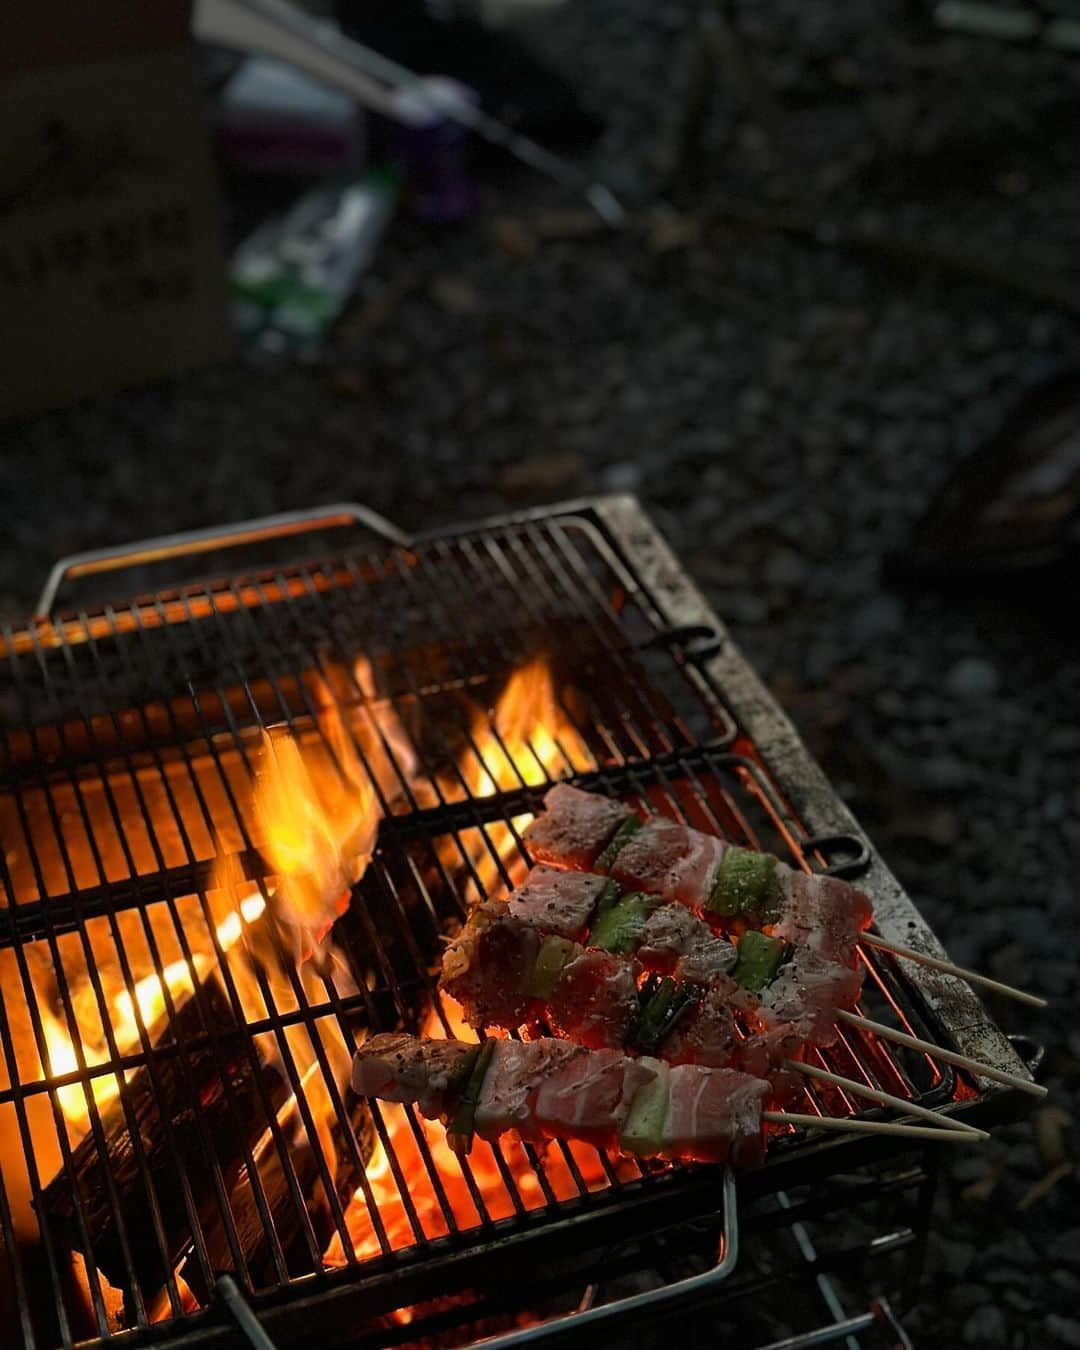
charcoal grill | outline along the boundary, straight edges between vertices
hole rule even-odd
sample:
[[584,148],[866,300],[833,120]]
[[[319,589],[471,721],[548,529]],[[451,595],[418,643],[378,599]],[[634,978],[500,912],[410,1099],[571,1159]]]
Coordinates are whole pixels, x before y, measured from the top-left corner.
[[[932,1180],[927,1161],[879,1137],[780,1137],[762,1171],[738,1178],[743,1260],[732,1177],[715,1169],[617,1167],[584,1147],[501,1145],[482,1181],[468,1162],[451,1177],[417,1117],[391,1127],[385,1109],[352,1100],[339,1069],[363,1034],[442,1017],[434,982],[440,941],[479,893],[509,885],[525,863],[519,832],[554,777],[567,777],[812,868],[860,878],[882,935],[940,955],[940,946],[634,499],[607,496],[410,539],[363,507],[341,506],[70,558],[52,572],[35,619],[0,634],[0,956],[5,997],[0,1008],[4,1344],[208,1347],[246,1344],[234,1310],[251,1306],[275,1344],[378,1345],[499,1330],[495,1345],[593,1340],[626,1319],[708,1298],[715,1314],[778,1277],[752,1261],[769,1234],[784,1233],[824,1320],[801,1345],[875,1334],[904,1343],[886,1302],[846,1309],[831,1282],[839,1261],[816,1250],[808,1224],[839,1213],[852,1233],[862,1206],[887,1207],[858,1250],[881,1257],[902,1248],[917,1268]],[[310,682],[316,672],[355,748],[380,755],[369,767],[384,811],[376,854],[334,930],[340,960],[306,981],[265,952],[288,947],[289,933],[263,915],[227,949],[213,899],[216,868],[226,853],[253,896],[269,897],[273,881],[247,801],[262,727],[276,725],[338,763]],[[1031,1072],[963,981],[867,952],[866,1013],[1013,1074]],[[1019,1113],[1018,1095],[851,1030],[822,1063],[904,1097],[983,1124]],[[523,769],[474,710],[491,707],[508,677],[541,651],[551,657],[567,739]],[[139,982],[156,975],[164,991],[158,1024],[134,1011],[126,1043],[110,1025],[117,992],[139,1010]],[[855,1114],[858,1102],[809,1090],[802,1110]],[[193,987],[172,989],[167,968],[177,962],[199,972]],[[492,756],[517,764],[511,782],[482,776]],[[264,944],[242,981],[238,953]],[[897,1221],[890,1196],[910,1201],[913,1216]],[[601,1277],[621,1296],[594,1303]],[[541,1325],[521,1325],[551,1311],[573,1314]]]

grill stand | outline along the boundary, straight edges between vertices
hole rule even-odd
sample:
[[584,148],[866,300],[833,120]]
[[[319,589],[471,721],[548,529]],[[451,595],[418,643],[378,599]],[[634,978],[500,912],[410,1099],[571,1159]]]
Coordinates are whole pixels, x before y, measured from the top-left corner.
[[[666,624],[651,643],[668,647],[680,660],[700,670],[715,691],[720,688],[734,724],[741,728],[758,760],[784,788],[785,806],[800,834],[804,851],[827,860],[833,850],[841,856],[825,870],[864,875],[863,885],[874,899],[876,926],[883,935],[939,956],[944,951],[893,877],[871,849],[853,816],[836,797],[792,728],[732,642],[729,635],[632,497],[607,497],[483,522],[485,528],[577,514],[605,547],[612,569],[644,609],[660,607]],[[40,608],[45,616],[62,606],[65,588],[84,577],[209,554],[214,551],[356,524],[399,547],[413,541],[364,507],[348,504],[315,511],[290,513],[219,530],[198,531],[126,547],[78,555],[56,565],[43,592]],[[723,1182],[723,1235],[720,1262],[709,1272],[484,1342],[497,1350],[539,1343],[559,1344],[586,1334],[602,1322],[605,1331],[633,1316],[713,1292],[734,1271],[738,1242],[733,1178],[726,1172]],[[1027,1067],[989,1019],[970,987],[956,978],[921,968],[904,970],[906,983],[914,987],[929,1013],[949,1028],[956,1049],[1013,1073],[1027,1073]],[[837,1318],[814,1332],[772,1343],[766,1350],[785,1350],[853,1337],[882,1320],[895,1328],[894,1343],[907,1343],[885,1303],[874,1312],[844,1319],[840,1305],[829,1303]],[[262,1338],[251,1343],[264,1347],[271,1345],[234,1283],[232,1290],[218,1285],[223,1300],[251,1338],[244,1313]],[[203,1315],[175,1339],[174,1345],[218,1343]],[[917,1280],[925,1243],[925,1225],[919,1224],[909,1251],[909,1280]],[[982,1081],[983,1102],[1008,1111],[1011,1093]],[[919,1188],[919,1210],[928,1210],[933,1190],[932,1171]],[[595,519],[612,543],[608,546],[585,516]],[[840,1145],[835,1141],[814,1147],[825,1154]],[[436,536],[452,540],[470,527]],[[812,1244],[803,1256],[812,1264],[815,1259]]]

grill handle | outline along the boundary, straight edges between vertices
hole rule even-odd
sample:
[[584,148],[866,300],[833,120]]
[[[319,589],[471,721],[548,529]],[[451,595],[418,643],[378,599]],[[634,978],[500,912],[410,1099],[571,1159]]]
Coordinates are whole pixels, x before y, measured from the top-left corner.
[[587,1327],[591,1333],[600,1332],[596,1345],[608,1344],[603,1335],[611,1332],[614,1324],[643,1312],[652,1313],[666,1305],[707,1296],[709,1292],[734,1272],[738,1259],[738,1229],[736,1188],[732,1169],[728,1166],[723,1177],[723,1216],[722,1253],[718,1264],[710,1270],[661,1287],[546,1321],[512,1332],[485,1339],[477,1343],[476,1350],[516,1350],[541,1344],[547,1350],[572,1337],[576,1339]]
[[269,515],[236,524],[210,527],[158,537],[130,544],[73,554],[57,562],[50,572],[37,606],[38,617],[49,619],[66,582],[77,578],[163,560],[185,558],[217,550],[357,524],[393,545],[408,546],[410,538],[395,525],[368,507],[355,503],[340,503]]

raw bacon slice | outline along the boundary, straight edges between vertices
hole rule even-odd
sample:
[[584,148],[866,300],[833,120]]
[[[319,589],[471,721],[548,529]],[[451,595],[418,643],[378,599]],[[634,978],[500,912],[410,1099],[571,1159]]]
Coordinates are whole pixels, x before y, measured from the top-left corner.
[[558,784],[549,790],[544,799],[545,812],[533,820],[522,839],[534,859],[566,868],[586,871],[591,869],[620,826],[632,817],[633,812],[622,803],[600,795],[585,792],[565,784]]
[[770,1084],[769,1103],[776,1108],[790,1105],[802,1096],[805,1088],[805,1080],[798,1070],[786,1068],[784,1062],[788,1060],[799,1061],[805,1058],[808,1043],[804,1029],[795,1024],[781,1023],[776,1026],[748,1037],[740,1046],[740,1068],[753,1076],[767,1079]]
[[837,1009],[853,1009],[861,992],[862,973],[830,960],[806,947],[796,947],[790,961],[780,967],[775,979],[760,994],[761,1005],[758,1017],[763,1030],[770,1031],[783,1026],[789,1027],[804,1040],[823,1045],[832,1044],[836,1038],[835,1018]]
[[583,950],[568,961],[564,967],[546,1008],[546,1018],[555,1032],[590,1048],[621,1047],[626,1043],[638,1010],[637,977],[640,969],[632,959],[596,950]]
[[510,913],[542,932],[580,941],[584,936],[601,894],[610,884],[607,878],[586,873],[570,872],[539,864],[531,869],[522,887],[508,898]]
[[448,1098],[460,1089],[477,1052],[477,1046],[453,1040],[420,1039],[400,1033],[384,1033],[368,1038],[354,1058],[352,1073],[352,1087],[360,1096],[370,1096],[393,1102],[415,1103],[426,1118],[437,1119],[449,1110]]
[[646,920],[637,954],[644,968],[662,974],[675,974],[692,983],[708,984],[716,974],[728,974],[737,963],[737,951],[730,941],[715,934],[709,925],[680,904],[666,904],[654,910]]
[[587,1053],[582,1047],[566,1042],[547,1038],[529,1042],[502,1040],[495,1042],[491,1060],[481,1087],[475,1114],[475,1130],[480,1137],[490,1139],[510,1130],[516,1130],[522,1137],[537,1139],[543,1137],[532,1110],[532,1095],[541,1083]]
[[[479,1030],[492,1027],[513,1029],[534,1024],[542,1015],[559,1034],[590,1048],[624,1046],[638,1010],[637,979],[641,969],[633,958],[589,950],[563,939],[547,939],[498,902],[488,902],[476,908],[461,933],[444,954],[441,989],[460,1004],[468,1024]],[[559,961],[541,998],[535,976],[543,944],[562,945]]]
[[726,848],[721,840],[662,817],[653,817],[619,851],[610,869],[611,876],[626,888],[639,890],[695,908],[704,908],[710,896],[715,875]]
[[602,1049],[570,1059],[564,1067],[543,1081],[536,1090],[532,1106],[536,1125],[544,1135],[582,1140],[603,1148],[615,1146],[635,1095],[639,1088],[652,1081],[655,1075],[646,1065],[615,1050]]
[[[761,1109],[769,1084],[734,1070],[685,1065],[672,1068],[654,1059],[636,1060],[613,1051],[594,1051],[545,1037],[532,1042],[494,1041],[472,1113],[470,1130],[488,1140],[512,1129],[531,1141],[559,1137],[609,1144],[636,1155],[698,1161],[756,1163],[762,1156]],[[456,1091],[436,1086],[446,1077],[446,1064],[484,1063],[474,1057],[478,1048],[459,1042],[393,1037],[374,1037],[356,1053],[352,1078],[360,1093],[393,1101],[439,1103],[445,1115],[463,1106],[464,1074]]]
[[624,888],[662,896],[667,899],[675,899],[681,865],[691,850],[691,841],[686,827],[662,817],[654,817],[642,826],[619,851],[610,869],[610,875]]
[[722,1162],[729,1158],[737,1166],[755,1166],[763,1160],[764,1152],[761,1125],[762,1104],[770,1088],[767,1082],[732,1069],[712,1069],[693,1064],[675,1066],[670,1070],[668,1107],[663,1130],[663,1150],[666,1156],[692,1161]]
[[443,990],[462,1005],[468,1024],[478,1029],[493,1027],[515,1028],[526,1024],[535,1005],[528,986],[543,939],[533,928],[512,916],[504,903],[488,901],[476,907],[460,934],[444,953],[441,983]]
[[854,967],[856,948],[861,932],[868,928],[872,920],[872,907],[868,898],[856,888],[834,877],[801,873],[780,863],[776,870],[777,894],[771,906],[769,932],[800,947],[804,947],[832,961]]

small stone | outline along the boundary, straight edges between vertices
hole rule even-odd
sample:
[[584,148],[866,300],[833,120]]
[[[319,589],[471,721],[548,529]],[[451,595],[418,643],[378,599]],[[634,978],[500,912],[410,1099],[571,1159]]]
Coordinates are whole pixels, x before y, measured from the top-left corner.
[[799,587],[805,579],[807,570],[806,565],[801,557],[791,549],[779,549],[773,553],[766,563],[763,572],[764,581],[769,585],[787,589]]
[[979,658],[965,658],[954,665],[946,676],[945,685],[951,693],[961,697],[981,697],[995,693],[999,687],[1000,679],[996,668],[989,662]]
[[537,241],[534,235],[522,221],[514,217],[506,216],[497,216],[490,223],[491,238],[502,251],[516,261],[528,261],[537,253]]
[[972,774],[967,764],[960,760],[944,756],[936,756],[922,762],[915,775],[916,781],[915,785],[928,792],[948,793],[966,790]]
[[652,252],[662,254],[687,248],[701,240],[701,221],[697,217],[684,215],[671,211],[665,211],[658,214],[650,221],[646,236],[647,245]]
[[640,485],[643,475],[642,467],[639,463],[631,461],[622,461],[608,466],[602,471],[601,480],[605,491],[616,493],[635,492]]
[[499,474],[499,490],[507,500],[528,500],[566,489],[576,481],[583,471],[585,462],[582,456],[572,452],[557,452],[525,458],[509,465]]
[[1051,1270],[1050,1277],[1052,1282],[1068,1296],[1076,1305],[1080,1307],[1080,1277],[1073,1273],[1062,1269]]
[[985,1304],[991,1296],[989,1291],[984,1285],[967,1282],[958,1283],[953,1289],[950,1298],[950,1303],[952,1311],[961,1316],[969,1313]]
[[1051,1313],[1046,1316],[1043,1324],[1048,1335],[1056,1345],[1067,1347],[1071,1350],[1080,1350],[1080,1321],[1057,1314]]
[[454,315],[467,315],[477,313],[481,307],[480,297],[472,286],[462,278],[451,276],[440,276],[432,281],[430,289],[431,298],[444,312]]
[[1080,1271],[1080,1228],[1073,1228],[1057,1235],[1055,1242],[1055,1252],[1058,1263],[1074,1270]]
[[903,626],[904,608],[899,599],[891,595],[879,595],[860,605],[853,615],[851,623],[853,634],[861,641],[870,641],[896,632]]
[[1002,1347],[1007,1344],[1007,1324],[1005,1316],[1000,1308],[992,1304],[984,1304],[973,1312],[965,1321],[962,1332],[962,1338],[965,1344],[989,1348]]

